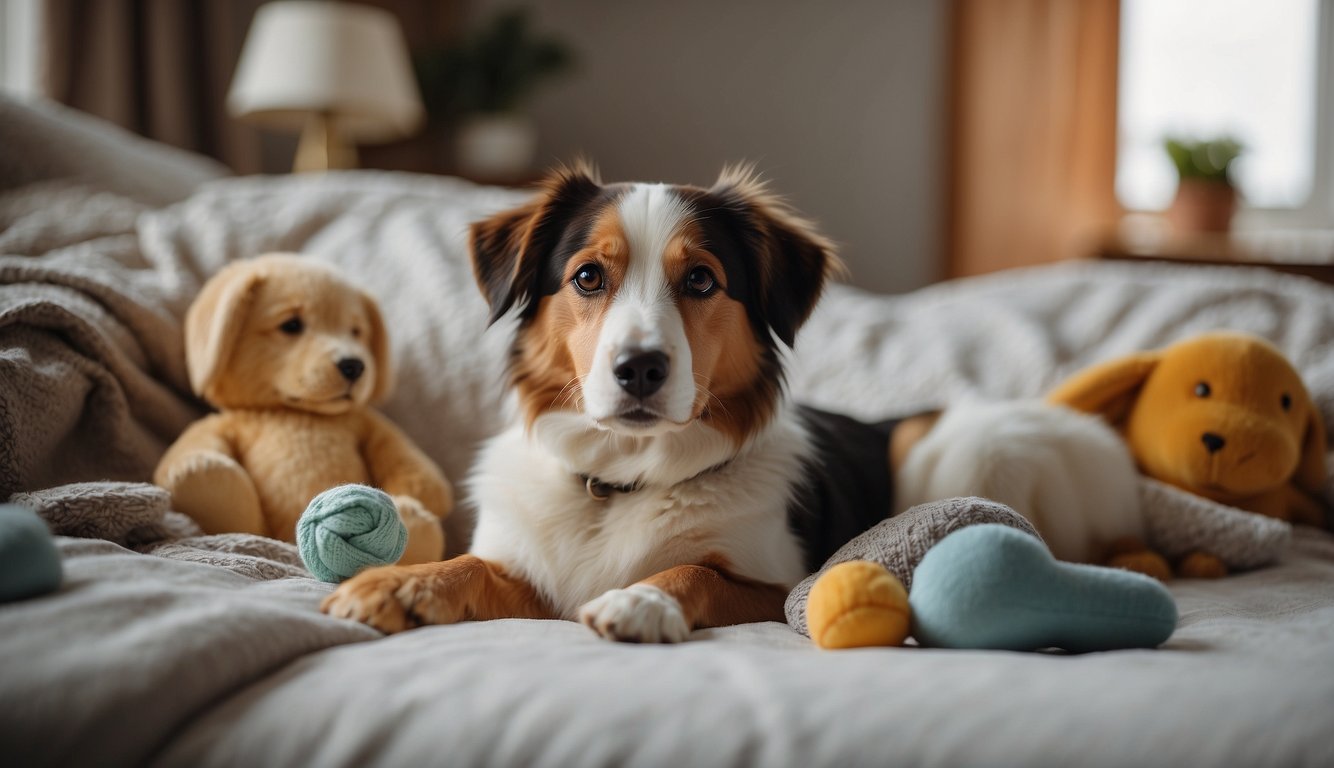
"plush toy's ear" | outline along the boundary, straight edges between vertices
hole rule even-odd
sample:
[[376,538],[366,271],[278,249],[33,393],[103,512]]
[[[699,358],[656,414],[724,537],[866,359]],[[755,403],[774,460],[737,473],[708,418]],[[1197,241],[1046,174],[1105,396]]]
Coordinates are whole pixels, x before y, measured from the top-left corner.
[[377,302],[367,294],[362,293],[362,299],[367,319],[370,325],[370,336],[368,344],[376,363],[375,384],[369,398],[370,402],[382,402],[392,389],[394,382],[394,374],[388,334]]
[[554,170],[542,184],[543,192],[536,200],[521,207],[501,212],[471,225],[470,242],[475,278],[490,307],[489,323],[497,322],[511,307],[529,302],[524,315],[534,309],[530,304],[536,296],[542,266],[558,245],[569,221],[602,190],[595,171],[583,163]]
[[1124,420],[1145,381],[1161,359],[1160,352],[1143,352],[1091,366],[1075,374],[1050,392],[1046,398],[1048,402],[1063,405],[1082,412],[1100,414],[1111,424],[1116,425]]
[[828,278],[844,271],[833,244],[818,233],[812,223],[801,218],[780,198],[773,194],[748,165],[725,168],[709,194],[722,202],[728,211],[739,219],[738,230],[744,246],[756,259],[756,296],[760,318],[785,345],[792,346],[797,332],[808,318],[821,294]]
[[1308,417],[1302,444],[1301,458],[1292,481],[1298,488],[1320,499],[1324,492],[1326,476],[1326,453],[1328,448],[1321,410],[1311,401],[1308,411]]
[[185,323],[186,360],[190,383],[196,394],[207,397],[209,389],[230,358],[237,338],[245,322],[254,296],[263,278],[248,262],[240,262],[226,268],[208,281],[187,312]]

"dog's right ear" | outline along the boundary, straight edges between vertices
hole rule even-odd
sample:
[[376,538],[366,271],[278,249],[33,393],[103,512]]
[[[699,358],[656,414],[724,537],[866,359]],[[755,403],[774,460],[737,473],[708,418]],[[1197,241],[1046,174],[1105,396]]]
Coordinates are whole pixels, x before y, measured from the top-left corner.
[[470,245],[475,278],[490,307],[489,323],[494,323],[516,305],[524,306],[525,315],[534,309],[532,303],[536,296],[542,267],[555,249],[571,219],[599,194],[601,187],[594,170],[581,163],[553,171],[541,184],[542,192],[537,199],[521,207],[505,211],[473,224],[470,231]]
[[209,389],[230,358],[256,292],[262,281],[262,275],[247,262],[239,262],[224,269],[209,280],[187,312],[185,323],[186,360],[190,383],[195,393],[207,398]]
[[1135,354],[1089,367],[1078,372],[1052,390],[1046,397],[1047,402],[1066,406],[1083,412],[1101,415],[1113,426],[1119,425],[1127,416],[1143,384],[1161,360],[1163,354],[1155,351]]

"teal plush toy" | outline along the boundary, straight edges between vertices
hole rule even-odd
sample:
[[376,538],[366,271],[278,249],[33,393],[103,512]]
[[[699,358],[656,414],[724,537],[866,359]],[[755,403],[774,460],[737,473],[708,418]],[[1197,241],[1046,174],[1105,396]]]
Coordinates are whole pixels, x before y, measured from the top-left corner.
[[909,600],[912,617],[912,634],[921,645],[948,648],[1027,650],[1054,647],[1076,652],[1156,647],[1168,639],[1176,627],[1177,609],[1169,591],[1153,578],[1124,570],[1057,561],[1039,539],[1003,525],[977,525],[958,530],[938,542],[915,568]]
[[8,602],[37,596],[58,590],[62,580],[62,564],[49,529],[44,521],[32,510],[14,505],[0,505],[0,602]]
[[398,562],[406,547],[408,535],[390,496],[384,492],[365,485],[349,484],[330,489],[316,496],[310,503],[297,522],[296,533],[298,549],[308,570],[320,580],[337,584],[366,568]]

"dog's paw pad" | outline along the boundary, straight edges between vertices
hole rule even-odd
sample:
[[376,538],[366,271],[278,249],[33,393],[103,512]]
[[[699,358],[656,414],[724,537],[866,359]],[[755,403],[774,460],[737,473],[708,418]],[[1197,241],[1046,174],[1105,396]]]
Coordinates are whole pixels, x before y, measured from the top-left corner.
[[611,590],[586,604],[579,611],[579,620],[605,638],[628,642],[674,643],[686,640],[690,630],[679,602],[659,588],[643,584],[636,584],[624,589]]

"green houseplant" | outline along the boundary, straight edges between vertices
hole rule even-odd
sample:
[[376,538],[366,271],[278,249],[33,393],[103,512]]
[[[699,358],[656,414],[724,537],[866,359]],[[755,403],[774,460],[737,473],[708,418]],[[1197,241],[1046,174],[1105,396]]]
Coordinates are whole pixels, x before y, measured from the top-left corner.
[[1242,154],[1243,145],[1229,137],[1206,140],[1193,140],[1170,136],[1164,142],[1164,146],[1178,173],[1179,181],[1175,198],[1167,212],[1167,217],[1175,228],[1184,232],[1228,232],[1237,204],[1237,192],[1231,178],[1232,163]]
[[520,176],[530,168],[536,149],[536,131],[524,108],[539,85],[571,69],[575,57],[567,45],[555,37],[542,35],[534,30],[528,8],[515,8],[499,12],[454,45],[420,53],[415,60],[427,111],[450,128],[454,135],[457,167],[464,173],[496,180]]

